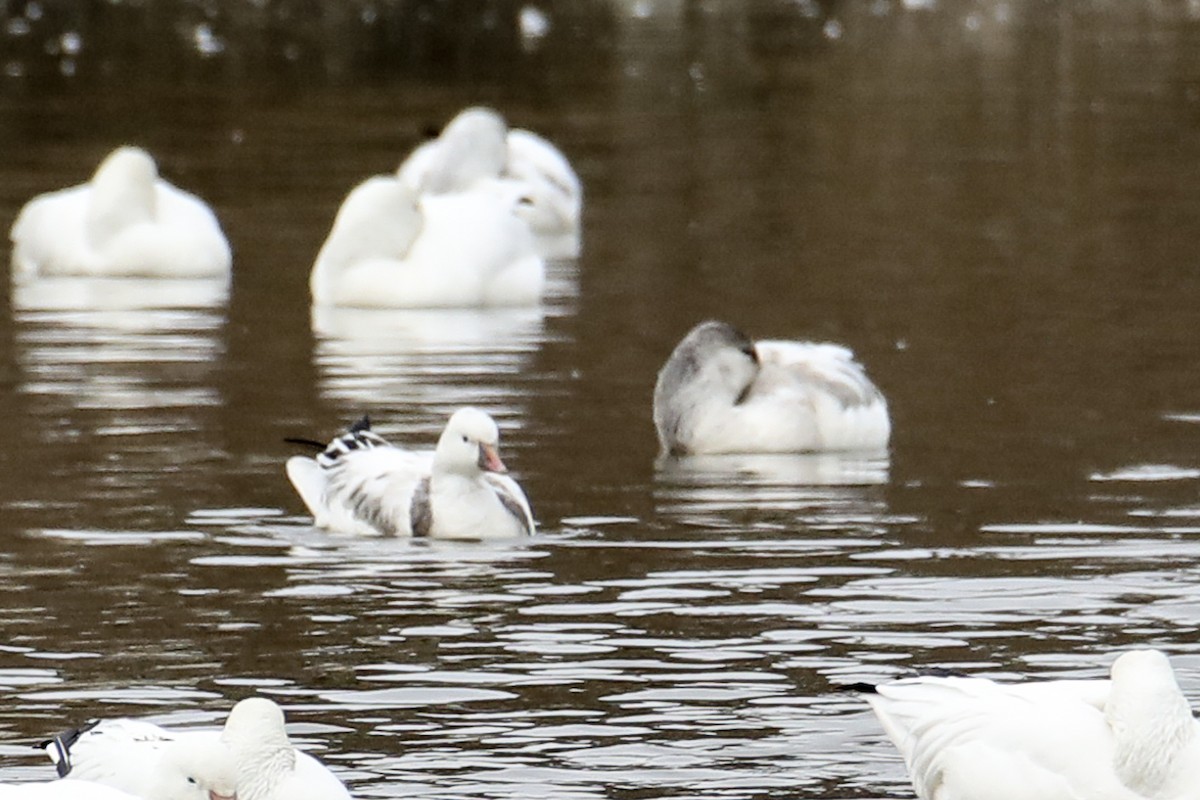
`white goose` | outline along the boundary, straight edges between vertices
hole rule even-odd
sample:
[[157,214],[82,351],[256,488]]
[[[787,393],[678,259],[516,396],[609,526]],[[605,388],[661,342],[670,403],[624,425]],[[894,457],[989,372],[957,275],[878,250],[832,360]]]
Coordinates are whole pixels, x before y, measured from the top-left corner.
[[[247,698],[234,706],[222,730],[169,731],[149,722],[127,719],[104,720],[60,735],[44,743],[61,776],[103,784],[147,800],[215,800],[224,800],[236,794],[237,800],[350,800],[345,785],[315,758],[294,748],[287,739],[282,708],[267,698]],[[197,781],[187,794],[188,779]]]
[[534,305],[540,300],[545,282],[545,263],[536,251],[530,224],[524,219],[531,207],[518,188],[500,183],[479,191],[421,195],[394,176],[374,176],[356,187],[345,199],[310,274],[310,290],[315,305],[372,308],[419,308]]
[[676,347],[658,374],[652,410],[662,452],[674,455],[699,454],[815,452],[884,450],[890,437],[890,422],[886,401],[848,349],[834,344],[787,341],[753,341],[725,322],[709,321],[695,326]]
[[580,252],[582,200],[582,184],[567,158],[548,140],[528,130],[508,128],[504,118],[492,109],[472,107],[461,112],[448,124],[437,138],[426,142],[414,150],[396,172],[400,180],[423,195],[440,195],[470,192],[501,184],[525,198],[529,207],[525,219],[532,229],[539,254],[550,259],[576,258]]
[[[366,417],[332,442],[315,459],[295,455],[286,464],[287,475],[311,513],[316,526],[345,533],[463,539],[516,538],[533,533],[535,526],[529,502],[519,485],[508,476],[498,453],[499,433],[495,421],[481,409],[463,408],[451,415],[432,455],[408,451],[392,445],[371,431]],[[320,443],[295,440],[321,447]]]
[[889,737],[903,755],[917,796],[924,800],[1194,800],[1200,797],[1200,726],[1192,715],[1166,656],[1155,649],[1123,653],[1112,665],[1111,680],[1057,680],[1009,684],[967,677],[921,677],[880,684],[869,700]]
[[159,178],[154,158],[138,147],[121,147],[112,152],[100,165],[89,183],[36,196],[24,206],[11,229],[13,276],[17,281],[41,275],[190,278],[224,276],[231,270],[231,249],[212,210],[200,199]]

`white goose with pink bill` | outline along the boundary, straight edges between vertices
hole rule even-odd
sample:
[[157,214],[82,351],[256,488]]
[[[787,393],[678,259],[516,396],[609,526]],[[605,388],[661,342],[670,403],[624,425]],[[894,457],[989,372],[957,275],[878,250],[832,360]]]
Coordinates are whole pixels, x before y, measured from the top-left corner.
[[366,416],[327,445],[303,439],[288,440],[322,449],[315,458],[295,455],[285,464],[288,477],[314,518],[314,525],[337,532],[364,535],[406,536],[448,539],[491,539],[520,537],[534,533],[535,524],[529,502],[519,484],[510,477],[499,455],[499,430],[494,420],[483,411],[470,407],[457,410],[450,418],[432,454],[415,452],[393,445],[373,432]]

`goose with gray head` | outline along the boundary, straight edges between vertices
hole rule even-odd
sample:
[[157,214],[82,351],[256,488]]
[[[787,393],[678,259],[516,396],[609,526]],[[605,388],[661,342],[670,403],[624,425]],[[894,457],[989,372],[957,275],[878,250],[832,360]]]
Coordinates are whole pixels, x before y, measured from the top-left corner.
[[527,306],[539,303],[545,284],[545,260],[537,253],[529,219],[533,212],[527,197],[516,187],[498,184],[473,192],[422,195],[394,176],[375,176],[363,182],[348,194],[310,272],[310,289],[314,305],[368,308],[442,308],[488,306]]
[[918,799],[928,800],[1195,800],[1200,797],[1200,730],[1166,656],[1156,649],[1125,652],[1113,662],[1110,680],[1058,680],[1000,683],[981,678],[923,676],[879,684],[868,699],[887,734],[902,754]]
[[884,450],[890,437],[890,421],[886,401],[847,348],[834,344],[791,341],[754,341],[725,322],[709,321],[697,325],[678,344],[659,373],[654,394],[653,415],[662,452],[673,455],[745,453],[782,453]]
[[232,800],[237,788],[236,760],[211,730],[171,732],[149,722],[124,718],[99,721],[61,733],[39,744],[54,762],[62,783],[72,782],[71,791],[85,791],[91,784],[100,784],[146,800]]
[[156,162],[146,151],[136,147],[120,147],[102,162],[88,183],[39,195],[24,205],[10,231],[14,280],[21,281],[41,275],[63,275],[104,277],[201,278],[227,276],[232,264],[230,246],[213,212],[202,200],[159,177]]
[[575,258],[579,255],[581,236],[582,184],[566,156],[544,137],[524,129],[509,129],[503,117],[491,108],[471,107],[459,113],[437,137],[418,146],[401,165],[397,172],[400,181],[424,196],[496,191],[498,187],[523,197],[528,208],[524,218],[531,228],[539,255],[549,259]]
[[286,463],[286,473],[314,518],[314,525],[342,533],[427,537],[449,539],[486,539],[519,537],[534,533],[535,525],[528,500],[518,483],[510,477],[499,455],[499,430],[493,418],[475,407],[456,410],[450,418],[432,454],[416,453],[393,445],[371,431],[366,417],[334,440],[315,459],[296,455]]

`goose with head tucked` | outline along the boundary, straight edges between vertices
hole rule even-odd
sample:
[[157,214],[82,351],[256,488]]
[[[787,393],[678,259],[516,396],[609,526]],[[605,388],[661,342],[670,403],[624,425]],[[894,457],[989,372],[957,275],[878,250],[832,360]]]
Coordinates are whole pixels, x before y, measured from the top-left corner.
[[255,697],[239,701],[231,711],[222,730],[171,731],[145,721],[124,718],[100,721],[58,735],[43,744],[62,776],[103,784],[147,800],[234,800],[285,800],[350,800],[344,784],[318,760],[292,746],[285,730],[283,710],[268,698]]
[[231,711],[219,738],[234,754],[237,765],[237,800],[351,800],[345,784],[317,759],[293,746],[286,732],[284,710],[274,701],[261,697],[251,697],[238,702]]
[[582,185],[566,156],[545,138],[525,129],[509,129],[503,117],[492,109],[471,106],[463,111],[448,124],[439,136],[417,147],[396,172],[401,181],[423,195],[442,195],[488,190],[501,183],[525,198],[528,208],[525,219],[534,234],[536,247],[542,257],[552,259],[576,258],[580,251],[582,198]]
[[420,195],[395,176],[375,176],[358,185],[345,199],[310,274],[310,289],[315,305],[370,308],[433,308],[534,305],[540,301],[545,281],[545,262],[537,253],[529,222],[530,204],[518,187],[498,184],[473,192]]
[[658,374],[653,401],[653,415],[662,452],[673,455],[704,454],[817,452],[882,450],[888,446],[890,423],[886,401],[848,349],[836,344],[787,341],[754,341],[726,322],[708,321],[695,326],[676,347]]
[[885,731],[904,757],[916,795],[923,800],[1195,800],[1200,797],[1200,731],[1166,656],[1158,650],[1138,650],[1124,653],[1113,662],[1110,679],[1000,683],[981,678],[926,676],[896,680],[876,686],[869,700]]
[[457,410],[450,418],[432,454],[416,453],[393,445],[373,432],[366,417],[334,440],[315,459],[295,455],[286,464],[287,475],[319,527],[345,533],[461,539],[487,539],[520,537],[534,533],[535,525],[528,500],[518,483],[512,479],[499,455],[499,430],[494,420],[482,410],[467,407]]
[[230,246],[213,212],[202,200],[160,178],[153,158],[143,149],[126,146],[115,150],[102,162],[89,183],[36,196],[23,207],[10,231],[14,280],[21,281],[41,275],[66,275],[100,277],[202,278],[226,276],[231,267]]
[[94,722],[59,734],[39,744],[48,753],[64,783],[95,785],[100,784],[145,800],[231,800],[236,792],[236,762],[232,754],[211,731],[171,732],[149,722],[119,718]]

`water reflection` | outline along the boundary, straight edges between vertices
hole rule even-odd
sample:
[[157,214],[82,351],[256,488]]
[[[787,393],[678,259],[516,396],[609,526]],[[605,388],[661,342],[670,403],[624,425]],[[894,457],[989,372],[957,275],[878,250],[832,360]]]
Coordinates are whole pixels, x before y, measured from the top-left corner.
[[[219,338],[228,291],[227,281],[76,278],[44,278],[14,287],[13,301],[19,361],[22,369],[21,391],[29,395],[59,397],[75,408],[142,410],[219,403],[213,375],[221,347]],[[180,380],[181,373],[192,376],[193,380]]]
[[[14,286],[12,295],[15,359],[18,368],[17,399],[34,415],[55,420],[55,424],[31,427],[26,434],[44,459],[66,459],[54,479],[37,482],[36,503],[50,503],[60,496],[72,507],[86,507],[97,500],[107,505],[122,497],[127,511],[153,504],[157,488],[170,475],[213,458],[213,443],[198,444],[196,439],[206,428],[206,412],[224,404],[219,384],[228,284],[226,280],[160,280],[54,277]],[[35,500],[26,493],[21,501]]]
[[436,439],[451,412],[467,404],[484,407],[497,416],[519,415],[526,401],[518,379],[529,367],[544,333],[544,312],[540,309],[452,310],[386,310],[313,307],[313,327],[318,337],[315,357],[321,396],[339,408],[365,412],[403,410],[412,427]]
[[796,525],[834,527],[877,524],[888,509],[879,494],[869,488],[887,483],[889,462],[886,453],[875,455],[832,453],[806,454],[757,454],[660,458],[655,478],[654,495],[658,512],[680,523],[707,527],[745,529],[748,524],[759,530],[789,530]]

